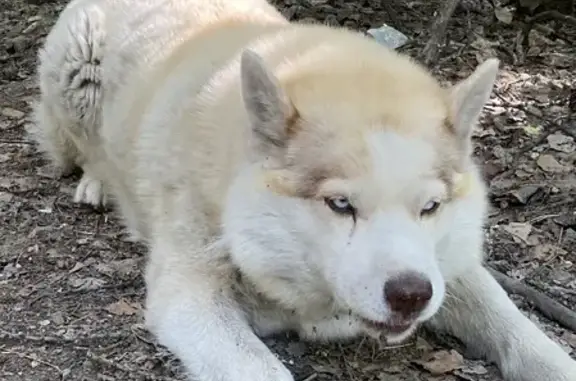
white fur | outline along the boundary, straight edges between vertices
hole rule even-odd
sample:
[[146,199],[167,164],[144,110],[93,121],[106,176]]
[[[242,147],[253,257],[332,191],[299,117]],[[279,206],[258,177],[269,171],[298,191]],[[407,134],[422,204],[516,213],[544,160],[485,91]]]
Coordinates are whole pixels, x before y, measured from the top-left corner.
[[106,35],[105,30],[105,19],[108,8],[112,9],[113,0],[73,0],[66,7],[48,35],[44,44],[39,53],[38,79],[41,94],[40,101],[35,104],[33,112],[34,126],[30,132],[39,145],[40,149],[64,175],[71,173],[75,167],[81,167],[84,173],[74,197],[75,202],[98,206],[105,203],[105,194],[102,183],[91,174],[91,168],[96,160],[96,147],[98,143],[98,131],[101,120],[102,75],[100,65],[103,58],[103,46]]
[[[102,63],[102,122],[81,140],[74,132],[77,124],[59,124],[65,136],[73,136],[75,144],[62,145],[53,135],[43,142],[59,147],[61,154],[86,156],[92,181],[101,181],[112,196],[128,228],[149,245],[150,251],[146,272],[148,325],[161,342],[179,357],[193,378],[203,381],[292,381],[293,377],[258,337],[291,328],[307,339],[351,338],[363,334],[400,342],[412,333],[418,323],[427,322],[456,336],[498,363],[507,381],[573,381],[576,377],[576,363],[520,312],[482,265],[482,229],[486,209],[485,190],[478,170],[470,158],[470,133],[491,91],[499,63],[492,59],[483,64],[466,80],[447,91],[417,65],[359,35],[322,26],[292,26],[264,0],[117,0],[106,22],[106,48]],[[388,323],[392,314],[383,292],[386,281],[408,270],[420,273],[433,284],[433,298],[405,332],[394,334],[378,331],[363,319]],[[321,198],[347,196],[357,209],[356,219],[333,213]],[[447,182],[439,178],[438,169],[443,167],[458,185],[450,201]],[[443,201],[436,215],[421,218],[420,211],[431,200]],[[66,117],[73,118],[74,108],[60,108]],[[84,194],[94,195],[94,188],[83,182]],[[43,97],[40,105],[53,107],[51,100]],[[62,84],[54,83],[54,91],[62,91]]]

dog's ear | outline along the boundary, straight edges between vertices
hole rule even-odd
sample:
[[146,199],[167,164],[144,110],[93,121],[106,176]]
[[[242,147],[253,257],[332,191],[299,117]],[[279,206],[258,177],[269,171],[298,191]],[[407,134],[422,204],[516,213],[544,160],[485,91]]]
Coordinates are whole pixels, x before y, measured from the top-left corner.
[[498,73],[499,63],[499,59],[491,58],[480,64],[469,77],[456,84],[450,89],[451,113],[451,120],[455,132],[460,140],[466,142],[471,138],[472,132],[477,122],[483,108],[490,97]]
[[241,88],[243,101],[251,123],[254,137],[260,149],[264,150],[263,154],[272,154],[286,147],[289,137],[289,127],[287,123],[294,111],[288,98],[275,76],[270,71],[260,56],[248,49],[241,54]]

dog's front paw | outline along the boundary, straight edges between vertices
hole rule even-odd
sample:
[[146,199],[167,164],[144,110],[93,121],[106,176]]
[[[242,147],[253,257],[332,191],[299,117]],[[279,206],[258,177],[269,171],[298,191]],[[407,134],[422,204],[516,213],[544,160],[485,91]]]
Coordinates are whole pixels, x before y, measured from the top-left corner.
[[89,176],[88,174],[84,173],[76,189],[74,197],[74,202],[77,203],[87,204],[97,208],[102,207],[106,205],[106,195],[104,191],[102,182]]

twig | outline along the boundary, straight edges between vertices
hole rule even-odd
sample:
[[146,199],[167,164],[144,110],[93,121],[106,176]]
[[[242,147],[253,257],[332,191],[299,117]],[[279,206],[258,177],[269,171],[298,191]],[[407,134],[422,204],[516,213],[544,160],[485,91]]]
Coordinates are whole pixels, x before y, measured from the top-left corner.
[[524,297],[530,302],[546,317],[559,323],[563,326],[575,332],[576,332],[576,313],[539,291],[527,285],[520,281],[515,280],[498,271],[493,269],[488,269],[498,282],[507,292],[519,295]]
[[442,6],[438,12],[438,16],[433,21],[429,29],[430,31],[430,37],[427,43],[421,52],[421,56],[425,64],[428,65],[437,58],[440,41],[445,38],[447,25],[453,14],[460,0],[445,0]]
[[87,358],[95,363],[111,368],[119,370],[130,375],[137,375],[139,379],[158,381],[177,381],[176,379],[168,377],[158,376],[148,372],[141,371],[137,369],[133,369],[101,356],[99,356],[89,350],[86,354]]
[[28,355],[24,353],[22,353],[11,351],[2,351],[0,354],[14,355],[33,361],[38,362],[36,363],[42,364],[55,370],[61,375],[63,374],[63,371],[57,366],[53,364],[46,361],[40,359],[34,356]]
[[120,334],[115,334],[111,333],[107,334],[94,334],[89,336],[85,336],[73,338],[50,336],[39,336],[29,335],[20,332],[16,333],[0,330],[0,341],[25,341],[37,344],[44,345],[48,344],[53,345],[72,344],[76,345],[83,344],[86,342],[94,342],[126,339],[131,336],[124,333]]
[[30,144],[28,145],[34,144],[34,142],[22,140],[12,140],[0,139],[0,144]]
[[557,11],[552,10],[550,11],[546,11],[539,13],[532,17],[528,19],[524,27],[522,32],[523,36],[523,40],[522,44],[526,47],[528,46],[529,42],[528,40],[530,32],[536,23],[541,22],[552,20],[557,20],[571,25],[576,26],[576,18],[572,16],[563,14]]
[[315,380],[318,376],[318,372],[317,374],[316,372],[312,374],[301,380],[302,381],[310,381]]

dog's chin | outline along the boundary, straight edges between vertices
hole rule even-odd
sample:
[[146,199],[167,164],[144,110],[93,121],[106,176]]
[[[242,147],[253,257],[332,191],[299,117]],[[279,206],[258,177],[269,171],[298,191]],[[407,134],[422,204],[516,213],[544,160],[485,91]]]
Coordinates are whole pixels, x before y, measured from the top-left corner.
[[412,335],[418,326],[417,322],[413,320],[407,321],[377,321],[361,317],[360,319],[366,328],[368,332],[370,332],[371,336],[375,336],[385,339],[387,343],[392,344],[401,343]]

